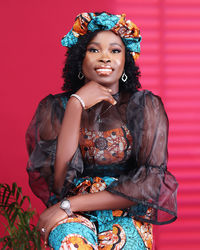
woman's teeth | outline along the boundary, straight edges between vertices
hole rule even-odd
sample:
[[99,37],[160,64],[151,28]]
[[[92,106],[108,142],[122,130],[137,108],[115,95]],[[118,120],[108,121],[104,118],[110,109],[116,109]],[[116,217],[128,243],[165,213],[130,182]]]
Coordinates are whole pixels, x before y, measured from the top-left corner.
[[104,68],[100,68],[102,69],[96,69],[96,71],[98,74],[102,74],[103,76],[103,74],[107,75],[111,73],[112,73],[112,69]]

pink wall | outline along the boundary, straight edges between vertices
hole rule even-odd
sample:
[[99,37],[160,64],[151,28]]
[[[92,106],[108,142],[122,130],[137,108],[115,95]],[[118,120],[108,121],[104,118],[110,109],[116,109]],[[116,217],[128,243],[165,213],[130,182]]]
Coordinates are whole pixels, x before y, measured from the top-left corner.
[[0,182],[4,182],[11,183],[16,181],[18,185],[22,186],[25,193],[31,196],[32,203],[40,212],[43,207],[40,201],[33,195],[28,186],[28,179],[25,169],[26,167],[27,155],[24,138],[27,127],[32,117],[38,103],[41,99],[50,93],[55,93],[59,92],[62,85],[62,79],[61,77],[65,51],[60,42],[61,38],[69,31],[77,14],[87,10],[92,12],[95,11],[112,10],[108,5],[108,1],[104,0],[100,2],[92,1],[79,1],[73,4],[73,1],[59,0],[58,2],[51,0],[18,1],[10,0],[0,2],[0,14],[1,32],[0,47],[1,63],[0,67],[1,71],[0,97],[1,113],[1,127],[0,134],[1,142],[0,146],[1,162],[1,169]]
[[170,124],[169,137],[169,157],[168,168],[176,177],[179,183],[178,196],[178,219],[174,223],[169,225],[156,227],[156,248],[159,250],[183,250],[190,249],[194,250],[199,249],[200,221],[200,133],[200,87],[199,83],[200,75],[200,14],[200,0],[116,0],[115,8],[116,12],[124,11],[133,20],[138,24],[141,29],[142,37],[142,51],[140,59],[140,63],[142,74],[142,87],[152,90],[160,95],[164,102],[168,115]]
[[0,182],[15,183],[23,187],[24,194],[30,195],[33,206],[40,212],[44,207],[40,201],[34,196],[28,186],[28,178],[25,170],[28,157],[26,151],[24,138],[26,129],[39,102],[46,94],[59,92],[62,85],[62,80],[61,76],[65,50],[60,44],[61,37],[71,28],[75,15],[84,11],[100,11],[104,10],[116,13],[124,12],[141,27],[143,37],[142,56],[140,60],[140,64],[143,76],[142,81],[144,88],[148,88],[161,95],[164,100],[170,121],[169,156],[169,168],[176,176],[180,184],[178,200],[179,210],[179,219],[174,224],[167,226],[162,226],[157,229],[157,250],[174,249],[198,249],[200,216],[199,215],[200,205],[198,196],[200,189],[199,179],[200,175],[199,169],[200,163],[200,129],[199,125],[200,119],[199,59],[200,55],[199,45],[200,39],[199,35],[200,21],[200,5],[199,0],[118,0],[112,1],[112,7],[108,0],[95,1],[91,0],[71,2],[66,0],[55,1],[51,0],[36,0],[32,1],[22,0],[0,0],[0,9],[1,37],[0,41],[1,75],[0,92],[1,142],[0,146],[1,168]]

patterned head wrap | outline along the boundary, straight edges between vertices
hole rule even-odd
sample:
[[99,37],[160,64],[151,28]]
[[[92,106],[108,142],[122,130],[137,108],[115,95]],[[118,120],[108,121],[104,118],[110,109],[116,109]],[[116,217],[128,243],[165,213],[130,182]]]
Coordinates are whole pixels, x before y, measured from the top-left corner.
[[118,15],[112,15],[104,12],[98,15],[94,13],[84,13],[80,14],[76,17],[75,22],[71,30],[67,34],[67,35],[63,37],[61,42],[63,46],[65,46],[69,48],[78,42],[78,37],[84,35],[88,32],[93,32],[97,30],[110,30],[121,37],[125,45],[128,49],[132,55],[135,61],[139,57],[140,51],[140,46],[141,38],[139,29],[134,23],[129,20],[126,20],[126,14]]

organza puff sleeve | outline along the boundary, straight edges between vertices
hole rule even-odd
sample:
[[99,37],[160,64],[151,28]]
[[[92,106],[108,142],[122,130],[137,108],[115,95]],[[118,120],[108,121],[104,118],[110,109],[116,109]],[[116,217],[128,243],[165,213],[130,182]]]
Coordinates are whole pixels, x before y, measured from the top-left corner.
[[127,116],[128,126],[132,134],[133,142],[132,163],[132,169],[128,175],[120,176],[119,180],[111,184],[106,190],[124,197],[136,203],[136,205],[131,207],[130,210],[131,215],[134,215],[136,219],[141,220],[155,224],[166,224],[174,221],[177,217],[177,203],[176,198],[178,185],[174,176],[167,171],[167,153],[168,131],[168,119],[161,100],[159,97],[154,95],[148,91],[140,91],[142,92],[137,92],[132,96],[127,109]]
[[[136,91],[129,99],[125,109],[127,126],[131,133],[133,142],[131,157],[127,163],[130,170],[128,174],[122,175],[115,181],[107,187],[108,191],[133,201],[135,205],[128,210],[131,216],[135,216],[136,219],[146,221],[155,224],[165,224],[174,221],[177,217],[176,193],[178,185],[174,176],[167,171],[167,149],[168,127],[168,121],[161,99],[148,91]],[[52,199],[55,195],[53,188],[54,163],[55,159],[57,138],[60,130],[65,108],[69,94],[65,93],[56,96],[50,95],[41,101],[31,122],[26,134],[26,141],[28,150],[30,157],[28,162],[27,169],[29,176],[29,181],[31,188],[36,195],[48,206],[54,203]],[[83,172],[84,166],[80,150],[77,147],[77,150],[69,163],[63,191],[60,197],[73,195],[73,178],[80,177]]]
[[[63,93],[65,94],[54,95],[50,95],[43,99],[39,104],[31,122],[27,130],[26,135],[26,142],[29,158],[27,166],[27,170],[29,177],[29,184],[34,194],[43,201],[44,204],[48,207],[52,205],[62,198],[60,194],[56,193],[53,188],[54,176],[54,166],[56,151],[57,139],[61,126],[62,120],[64,115],[65,109],[66,104],[70,94]],[[83,164],[81,160],[81,154],[79,148],[77,150],[68,166],[68,172],[66,178],[65,185],[66,183],[65,191],[67,188],[69,191],[72,184],[74,178],[77,177],[77,173],[83,170]]]

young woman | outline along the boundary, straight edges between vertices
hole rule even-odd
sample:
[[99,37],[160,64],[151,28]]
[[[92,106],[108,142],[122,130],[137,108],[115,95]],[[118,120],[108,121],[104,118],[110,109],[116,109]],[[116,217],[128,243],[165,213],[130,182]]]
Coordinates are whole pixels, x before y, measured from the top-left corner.
[[39,224],[42,236],[49,245],[55,249],[152,249],[152,224],[164,224],[172,222],[176,219],[176,197],[177,183],[175,179],[167,170],[167,152],[168,120],[161,99],[148,91],[139,91],[140,85],[138,78],[140,74],[135,62],[139,55],[141,38],[138,27],[129,20],[125,20],[125,15],[118,16],[104,13],[83,13],[78,16],[72,29],[62,40],[62,44],[68,48],[66,64],[63,72],[65,83],[63,87],[64,93],[54,96],[50,95],[41,101],[27,132],[27,142],[30,158],[27,169],[29,174],[31,187],[34,192],[49,207],[41,214]]

